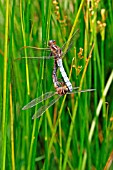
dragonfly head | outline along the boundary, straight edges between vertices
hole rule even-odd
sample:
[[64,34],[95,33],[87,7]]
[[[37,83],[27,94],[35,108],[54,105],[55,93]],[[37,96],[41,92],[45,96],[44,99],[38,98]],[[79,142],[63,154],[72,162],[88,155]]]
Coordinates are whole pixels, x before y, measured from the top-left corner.
[[56,43],[56,41],[54,40],[49,40],[48,45],[49,46],[55,45]]
[[56,90],[59,95],[65,95],[68,91],[67,85],[66,87],[65,85],[61,87],[56,87]]

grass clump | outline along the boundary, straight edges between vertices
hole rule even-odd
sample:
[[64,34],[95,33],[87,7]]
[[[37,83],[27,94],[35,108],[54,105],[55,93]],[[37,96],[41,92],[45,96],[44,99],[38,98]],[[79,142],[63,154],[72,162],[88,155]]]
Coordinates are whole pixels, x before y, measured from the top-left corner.
[[[111,169],[113,165],[112,151],[113,153],[113,123],[112,119],[113,115],[113,103],[112,99],[113,83],[113,77],[112,50],[113,42],[112,38],[113,22],[112,9],[113,3],[109,0],[105,3],[100,1],[73,1],[59,1],[55,0],[31,2],[32,1],[10,1],[6,0],[6,2],[0,2],[0,61],[1,65],[0,70],[0,120],[1,124],[0,129],[0,150],[1,148],[0,161],[1,169],[20,169],[26,169],[30,170],[39,169],[64,169],[77,169],[82,170],[87,169]],[[64,53],[68,49],[71,38],[77,28],[80,32],[77,41],[73,41],[73,46],[63,58],[63,64],[74,88],[78,86],[82,89],[95,88],[96,91],[89,93],[81,93],[62,96],[58,102],[46,111],[46,112],[41,118],[32,120],[32,116],[41,105],[35,107],[26,111],[22,111],[22,107],[33,99],[46,92],[53,91],[54,89],[52,80],[53,60],[28,59],[27,57],[44,56],[48,55],[48,52],[31,49],[30,54],[27,48],[24,48],[23,53],[24,59],[17,59],[22,57],[20,49],[24,46],[28,46],[47,47],[48,40],[55,39],[60,48],[67,41]],[[57,76],[60,77],[59,71]]]

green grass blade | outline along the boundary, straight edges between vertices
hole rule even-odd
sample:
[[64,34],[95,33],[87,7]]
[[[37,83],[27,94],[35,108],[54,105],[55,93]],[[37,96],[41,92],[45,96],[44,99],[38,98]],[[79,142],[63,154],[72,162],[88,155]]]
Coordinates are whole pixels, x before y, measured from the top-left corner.
[[4,52],[4,71],[3,75],[4,73],[3,78],[3,112],[2,116],[3,114],[2,119],[2,139],[3,137],[2,142],[2,163],[1,168],[4,170],[5,170],[6,153],[6,128],[7,130],[6,118],[7,114],[6,113],[7,105],[6,101],[7,85],[7,71],[8,67],[7,69],[8,52],[8,29],[9,25],[8,24],[9,8],[9,1],[7,0],[6,3],[6,11],[5,26],[5,37]]

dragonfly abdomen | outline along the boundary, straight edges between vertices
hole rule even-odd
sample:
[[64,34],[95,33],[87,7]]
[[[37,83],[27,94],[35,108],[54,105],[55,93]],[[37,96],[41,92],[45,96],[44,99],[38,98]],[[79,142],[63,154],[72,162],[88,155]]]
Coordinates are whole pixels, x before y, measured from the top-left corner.
[[54,60],[54,64],[52,76],[55,89],[57,87],[59,87],[60,82],[58,82],[57,77],[57,65],[56,60]]
[[58,68],[59,66],[60,71],[65,83],[71,93],[72,89],[73,90],[71,82],[70,82],[68,77],[65,71],[62,63],[62,59],[58,59],[57,62]]

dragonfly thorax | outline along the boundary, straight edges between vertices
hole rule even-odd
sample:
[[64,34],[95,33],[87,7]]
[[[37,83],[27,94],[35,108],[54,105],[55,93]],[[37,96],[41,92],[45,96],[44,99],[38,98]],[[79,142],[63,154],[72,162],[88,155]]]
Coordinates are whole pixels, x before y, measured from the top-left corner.
[[62,52],[61,48],[56,45],[56,41],[54,40],[50,40],[48,43],[49,46],[51,50],[52,55],[53,55],[55,60],[59,60],[57,59],[61,58],[62,54]]

